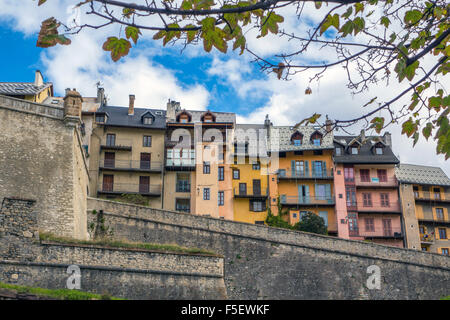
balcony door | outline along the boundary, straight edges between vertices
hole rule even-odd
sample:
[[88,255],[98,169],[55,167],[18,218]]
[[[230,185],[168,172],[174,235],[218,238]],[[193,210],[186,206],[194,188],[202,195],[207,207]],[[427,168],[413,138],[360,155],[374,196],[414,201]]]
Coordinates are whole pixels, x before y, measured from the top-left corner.
[[141,153],[140,162],[140,168],[143,169],[150,169],[151,159],[151,154],[149,153]]
[[110,168],[114,168],[115,166],[115,153],[113,152],[105,152],[104,159],[104,167]]
[[256,195],[261,195],[261,180],[258,179],[254,179],[253,182],[253,194]]
[[150,179],[150,177],[146,176],[140,176],[139,187],[139,193],[144,193],[142,194],[149,193]]
[[247,184],[245,183],[240,183],[239,186],[239,194],[242,195],[247,195]]
[[299,203],[309,203],[310,201],[309,186],[307,185],[298,185],[298,193]]
[[103,175],[103,191],[105,191],[112,192],[113,190],[114,180],[114,176],[112,175]]

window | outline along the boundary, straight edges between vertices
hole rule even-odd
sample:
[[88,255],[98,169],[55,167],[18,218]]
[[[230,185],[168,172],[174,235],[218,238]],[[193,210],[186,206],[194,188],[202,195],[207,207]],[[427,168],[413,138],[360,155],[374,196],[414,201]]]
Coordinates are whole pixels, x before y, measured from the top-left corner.
[[419,230],[420,234],[425,234],[425,230],[424,226],[419,226]]
[[240,179],[240,171],[237,169],[233,169],[233,179],[237,180]]
[[210,163],[208,162],[204,162],[203,165],[203,174],[210,174]]
[[335,149],[335,155],[340,156],[341,154],[342,149],[338,147],[336,148]]
[[143,139],[143,146],[146,147],[151,147],[152,141],[152,137],[150,136],[144,136]]
[[279,158],[286,158],[286,152],[279,152]]
[[177,173],[177,179],[176,188],[176,192],[190,192],[190,178],[189,174],[179,173]]
[[387,193],[382,193],[380,194],[381,206],[384,207],[389,207],[389,194]]
[[247,184],[245,183],[239,183],[239,194],[242,195],[246,195],[247,193]]
[[368,169],[361,169],[360,172],[360,176],[361,182],[370,182],[370,170]]
[[363,206],[366,207],[372,207],[372,204],[371,193],[364,193],[362,194],[363,196]]
[[387,171],[384,169],[379,169],[377,170],[377,174],[379,181],[380,182],[387,182]]
[[203,191],[203,200],[210,200],[210,188],[204,188]]
[[441,251],[443,255],[447,255],[448,257],[449,253],[449,248],[441,248]]
[[376,147],[375,150],[377,155],[382,155],[383,153],[383,148],[379,147]]
[[446,228],[440,228],[438,229],[439,233],[439,238],[442,239],[447,239]]
[[115,166],[115,153],[113,152],[105,152],[104,159],[104,167],[109,168],[114,168]]
[[281,177],[285,177],[286,175],[286,169],[279,169],[279,176]]
[[344,175],[345,181],[349,182],[353,182],[354,180],[354,171],[353,167],[344,167]]
[[291,143],[295,146],[301,146],[302,144],[302,140],[303,136],[300,132],[296,131],[291,137]]
[[260,170],[260,162],[253,162],[252,167],[253,170]]
[[419,190],[417,186],[413,186],[414,197],[417,198],[419,198]]
[[369,232],[373,232],[375,231],[374,224],[374,218],[367,218],[363,219],[365,220],[365,231]]
[[443,208],[437,208],[435,209],[436,211],[436,219],[439,220],[444,220],[444,215]]
[[250,200],[250,211],[256,212],[260,212],[266,210],[265,206],[265,202],[260,200]]
[[427,247],[421,247],[422,251],[426,252],[427,251],[428,251]]
[[105,115],[96,115],[96,122],[99,123],[104,123],[105,121]]
[[354,187],[351,187],[346,189],[346,196],[347,206],[350,207],[355,207],[356,205],[356,191]]
[[320,146],[321,144],[322,136],[319,132],[315,132],[311,137],[311,140],[314,146]]
[[323,155],[323,151],[321,150],[314,150],[313,153],[315,155]]
[[144,117],[143,119],[143,123],[147,125],[149,125],[153,123],[153,118],[151,117]]
[[115,146],[116,139],[116,135],[114,134],[107,134],[106,143],[107,146]]
[[294,146],[301,146],[301,140],[299,139],[294,139],[293,142]]
[[188,199],[176,199],[176,210],[179,211],[189,213],[190,211],[190,200]]
[[223,206],[224,204],[224,191],[219,191],[218,194],[218,206]]
[[358,148],[356,147],[352,147],[351,150],[351,154],[353,155],[357,155],[358,153]]
[[303,155],[303,151],[294,151],[294,155]]
[[150,192],[150,177],[148,176],[140,176],[139,179],[139,193],[144,194],[146,194]]
[[440,198],[440,188],[435,188],[433,189],[434,193],[434,199],[436,200],[440,200],[441,196]]
[[224,168],[223,166],[219,166],[218,169],[218,181],[224,181]]

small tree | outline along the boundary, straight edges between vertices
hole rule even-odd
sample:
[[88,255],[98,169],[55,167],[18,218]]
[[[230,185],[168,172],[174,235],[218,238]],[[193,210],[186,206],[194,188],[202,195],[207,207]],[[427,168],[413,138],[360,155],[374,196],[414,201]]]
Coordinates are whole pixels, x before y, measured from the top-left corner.
[[327,227],[326,227],[324,219],[316,214],[311,212],[307,212],[294,227],[296,230],[314,233],[318,234],[322,234],[326,235],[327,233]]
[[293,229],[293,226],[287,221],[283,219],[283,217],[289,214],[289,210],[287,210],[283,211],[279,196],[278,195],[277,202],[278,213],[279,214],[275,215],[271,212],[270,206],[268,209],[268,214],[265,222],[268,226],[281,228],[292,229]]

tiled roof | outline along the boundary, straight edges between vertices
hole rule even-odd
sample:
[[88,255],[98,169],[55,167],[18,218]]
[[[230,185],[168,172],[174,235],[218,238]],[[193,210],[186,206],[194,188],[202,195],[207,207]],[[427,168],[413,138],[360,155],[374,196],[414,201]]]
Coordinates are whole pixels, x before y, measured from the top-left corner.
[[[292,151],[313,150],[334,149],[333,140],[333,132],[328,133],[323,129],[318,127],[310,126],[301,126],[296,129],[292,127],[288,126],[272,126],[270,129],[270,137],[269,139],[271,147],[270,148],[271,151]],[[301,146],[296,146],[291,143],[291,137],[296,131],[300,132],[303,136],[303,138]],[[323,136],[321,145],[319,146],[314,145],[311,140],[311,137],[316,131],[322,134]]]
[[400,164],[398,168],[395,169],[395,173],[398,180],[403,183],[412,183],[432,185],[450,186],[450,180],[441,168],[428,166],[407,164]]
[[[152,109],[134,108],[134,115],[128,115],[128,107],[104,106],[98,109],[97,113],[106,113],[107,115],[106,125],[126,127],[142,128],[157,129],[166,129],[166,111],[158,109]],[[149,111],[155,118],[152,124],[144,124],[142,120],[142,116]]]
[[[335,136],[334,139],[335,146],[342,147],[342,155],[335,155],[333,160],[337,163],[357,163],[366,164],[370,163],[391,164],[397,164],[399,161],[392,151],[391,147],[386,144],[382,137],[378,136],[368,136],[363,140],[358,136]],[[380,141],[385,147],[382,155],[375,154],[372,147]],[[358,154],[354,155],[350,153],[350,146],[356,144],[359,148]]]
[[53,83],[44,83],[43,85],[39,86],[35,86],[34,83],[11,82],[0,82],[0,94],[7,95],[33,95],[37,94],[47,88],[53,85],[51,84]]
[[[97,102],[97,98],[95,97],[83,97],[82,107],[82,111],[85,112],[96,112],[99,107],[100,107],[100,103]],[[62,107],[64,106],[64,98],[62,97],[47,97],[43,102],[43,104],[54,105]]]

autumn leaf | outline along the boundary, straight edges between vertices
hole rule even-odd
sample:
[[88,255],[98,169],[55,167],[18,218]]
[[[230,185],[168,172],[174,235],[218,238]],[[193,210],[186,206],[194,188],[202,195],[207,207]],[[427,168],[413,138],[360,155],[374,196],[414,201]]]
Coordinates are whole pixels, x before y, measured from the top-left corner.
[[273,68],[273,73],[274,71],[277,75],[277,78],[280,79],[281,79],[285,66],[284,63],[280,62],[278,65],[278,68]]
[[38,5],[39,6],[40,6],[46,2],[48,0],[39,0]]
[[71,40],[67,38],[63,35],[60,35],[57,30],[60,24],[55,18],[52,17],[42,22],[41,29],[38,38],[36,46],[38,47],[45,48],[51,47],[57,45],[55,44],[67,45],[71,44]]
[[127,26],[125,30],[126,38],[129,39],[131,38],[135,44],[136,44],[140,34],[141,34],[140,30],[136,27],[132,26]]
[[278,34],[278,23],[282,23],[285,19],[283,17],[272,12],[266,17],[265,15],[262,19],[261,34],[260,36],[263,37],[267,35],[269,30],[272,34]]
[[305,90],[305,94],[308,95],[312,94],[312,89],[309,87]]
[[131,47],[131,43],[127,40],[122,38],[120,40],[116,37],[109,37],[105,43],[103,45],[103,50],[107,51],[111,51],[111,57],[114,62],[117,62],[120,58],[125,56],[128,55],[129,51]]

